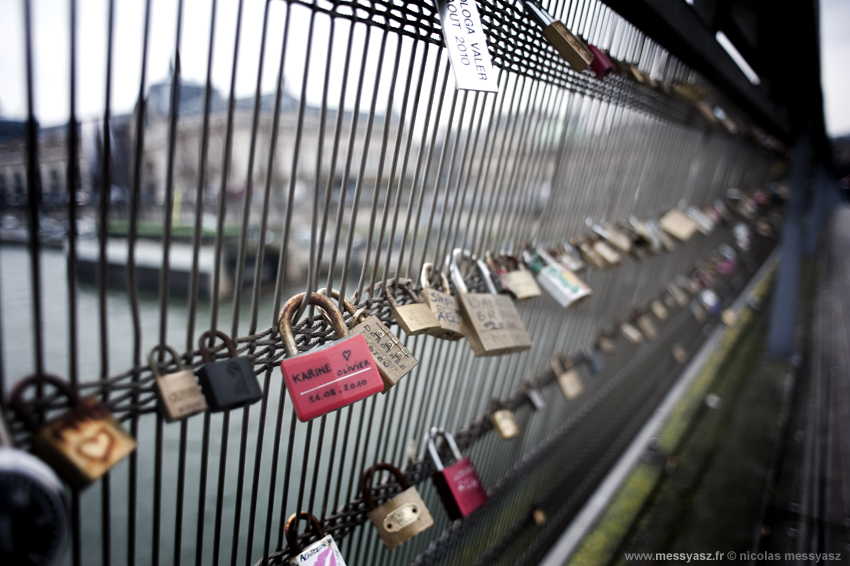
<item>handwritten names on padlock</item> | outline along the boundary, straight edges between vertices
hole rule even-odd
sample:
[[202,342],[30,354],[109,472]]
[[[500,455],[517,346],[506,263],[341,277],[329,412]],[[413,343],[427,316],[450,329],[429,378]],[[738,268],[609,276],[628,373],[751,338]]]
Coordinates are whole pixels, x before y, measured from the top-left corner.
[[460,305],[466,321],[473,329],[467,337],[476,356],[501,355],[523,351],[530,348],[532,344],[530,337],[519,314],[510,297],[503,295],[496,295],[480,293],[461,294]]

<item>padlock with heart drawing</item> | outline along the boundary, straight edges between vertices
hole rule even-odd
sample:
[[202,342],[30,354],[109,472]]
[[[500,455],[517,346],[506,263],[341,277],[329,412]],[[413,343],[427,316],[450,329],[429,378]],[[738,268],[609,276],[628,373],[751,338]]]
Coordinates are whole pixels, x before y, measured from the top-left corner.
[[[136,448],[136,441],[120,424],[108,408],[93,396],[80,399],[68,383],[53,375],[32,376],[22,379],[12,391],[10,404],[13,410],[30,430],[36,431],[32,439],[33,451],[55,470],[64,479],[72,486],[82,488],[97,480],[111,468]],[[69,400],[71,409],[40,427],[23,398],[24,390],[39,383],[52,385]]]
[[[341,554],[332,536],[325,535],[317,518],[309,513],[303,511],[289,516],[285,526],[285,536],[288,544],[289,564],[293,566],[346,566]],[[311,525],[318,540],[302,548],[297,531],[297,522],[299,518],[307,520]]]

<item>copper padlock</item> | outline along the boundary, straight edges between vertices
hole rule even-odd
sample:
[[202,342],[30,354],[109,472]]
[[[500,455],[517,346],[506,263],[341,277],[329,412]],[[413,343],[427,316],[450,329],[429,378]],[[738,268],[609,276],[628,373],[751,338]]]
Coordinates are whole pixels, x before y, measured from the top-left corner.
[[424,263],[420,283],[422,288],[419,294],[424,303],[428,306],[439,323],[440,327],[427,332],[428,334],[444,340],[455,341],[459,340],[465,336],[467,331],[464,325],[457,298],[451,295],[448,281],[444,274],[440,273],[440,279],[442,286],[442,291],[430,287],[430,279],[433,263]]
[[[346,566],[341,554],[331,535],[325,535],[317,518],[309,513],[303,511],[290,516],[285,525],[285,535],[288,545],[289,565],[294,566]],[[317,540],[305,547],[301,546],[297,532],[297,522],[300,517],[306,520],[312,525]]]
[[491,414],[490,417],[495,429],[503,439],[510,439],[520,435],[520,430],[516,422],[514,414],[501,400],[495,398],[491,400],[490,410]]
[[[177,352],[172,348],[166,345],[157,345],[150,351],[148,357],[149,365],[154,376],[157,393],[166,421],[170,423],[203,412],[207,410],[207,404],[194,372],[185,368]],[[161,376],[159,372],[159,367],[155,360],[154,354],[161,350],[165,350],[170,353],[177,366],[178,371]]]
[[400,327],[408,336],[414,336],[435,331],[441,328],[441,324],[434,315],[430,307],[421,301],[411,289],[408,283],[397,285],[414,301],[406,305],[399,305],[393,295],[388,284],[385,289],[385,295],[390,305],[392,314]]
[[[35,433],[32,437],[33,452],[54,469],[63,479],[76,488],[85,487],[98,479],[136,448],[136,441],[121,425],[108,408],[93,396],[80,399],[68,383],[53,375],[44,375],[40,377],[34,375],[22,379],[12,391],[10,403],[11,407],[23,423]],[[40,428],[23,399],[23,392],[27,387],[34,386],[40,382],[54,386],[70,402],[71,408],[63,414],[51,420]]]
[[[383,395],[418,364],[418,360],[400,341],[380,320],[377,316],[371,315],[366,318],[365,309],[356,309],[346,297],[343,302],[345,310],[351,315],[349,335],[363,334],[384,384]],[[330,292],[332,298],[339,300],[339,292],[334,289]],[[319,289],[318,294],[325,294],[326,289]]]
[[[476,357],[483,357],[516,353],[531,348],[532,342],[523,322],[510,296],[497,294],[487,266],[481,261],[477,261],[467,250],[455,249],[452,254],[450,265],[452,279],[459,293],[458,299],[467,332],[467,339]],[[478,268],[488,288],[489,293],[469,293],[458,265],[460,258],[471,260]]]
[[[364,501],[369,509],[368,516],[388,550],[392,550],[430,527],[434,524],[434,520],[416,488],[411,486],[402,472],[396,467],[387,463],[378,463],[364,471],[360,480],[360,490]],[[394,475],[402,489],[400,493],[377,507],[372,495],[371,479],[373,472],[378,470],[389,471]]]
[[550,363],[559,385],[566,399],[570,400],[580,395],[583,391],[583,384],[577,370],[570,359],[557,354],[552,356]]

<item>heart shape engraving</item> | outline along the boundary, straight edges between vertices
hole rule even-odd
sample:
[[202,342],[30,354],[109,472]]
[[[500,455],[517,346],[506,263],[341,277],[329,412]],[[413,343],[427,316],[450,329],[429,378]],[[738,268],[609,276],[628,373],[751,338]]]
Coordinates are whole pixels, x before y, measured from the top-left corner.
[[343,357],[344,357],[346,361],[348,361],[351,355],[351,350],[347,350],[343,351]]
[[87,459],[95,461],[106,462],[109,460],[111,453],[116,441],[114,435],[105,427],[101,427],[99,430],[78,444],[76,451],[81,456]]

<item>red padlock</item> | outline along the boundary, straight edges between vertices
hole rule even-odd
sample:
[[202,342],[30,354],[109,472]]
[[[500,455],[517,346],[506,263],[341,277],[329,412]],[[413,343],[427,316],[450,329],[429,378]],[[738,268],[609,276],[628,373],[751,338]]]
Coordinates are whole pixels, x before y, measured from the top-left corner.
[[309,297],[308,302],[324,309],[339,339],[303,354],[299,353],[291,327],[291,318],[298,310],[306,294],[302,293],[288,300],[280,311],[279,328],[284,347],[288,356],[281,364],[285,385],[290,395],[298,418],[302,423],[382,391],[384,385],[365,338],[360,334],[349,336],[343,318],[332,299],[314,292]]
[[614,69],[614,64],[605,52],[590,44],[587,44],[588,48],[594,57],[590,64],[590,67],[598,79],[603,79],[609,75]]
[[[488,496],[474,467],[469,457],[462,457],[457,445],[452,436],[443,429],[434,427],[430,432],[428,448],[436,470],[432,477],[435,488],[451,520],[463,518],[488,501]],[[456,461],[445,468],[436,447],[435,441],[437,436],[442,436],[448,444]]]

